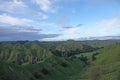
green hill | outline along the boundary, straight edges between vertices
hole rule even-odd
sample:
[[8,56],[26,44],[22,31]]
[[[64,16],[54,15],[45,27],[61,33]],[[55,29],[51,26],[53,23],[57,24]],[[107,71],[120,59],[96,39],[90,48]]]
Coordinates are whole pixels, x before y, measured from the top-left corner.
[[81,44],[77,44],[76,42],[66,42],[58,44],[59,43],[54,43],[48,44],[50,43],[44,44],[43,44],[39,42],[30,42],[20,41],[22,42],[18,41],[20,42],[4,42],[2,43],[1,41],[0,46],[0,60],[1,60],[14,63],[17,64],[32,63],[36,63],[41,61],[49,57],[54,54],[54,55],[63,57],[67,57],[72,55],[77,54],[84,52],[89,52],[97,49],[98,48],[94,48],[90,46]]
[[[96,48],[93,48],[89,46],[80,44],[76,44],[76,42],[65,42],[61,44],[55,43],[50,44],[48,43],[43,45],[42,43],[38,42],[25,42],[21,41],[19,42],[1,42],[0,45],[0,80],[62,80],[71,79],[72,76],[75,75],[81,71],[86,65],[84,62],[79,59],[75,58],[69,58],[69,56],[77,54],[83,52],[87,52],[91,50],[96,50]],[[59,55],[56,55],[56,53],[52,53],[53,50],[54,52],[55,50],[59,51]],[[62,54],[66,54],[63,56],[58,56]],[[52,50],[51,52],[51,48]],[[71,54],[72,53],[74,54]]]
[[81,61],[78,59],[71,60],[68,58],[64,58],[53,56],[45,60],[44,61],[37,64],[29,64],[21,66],[15,65],[12,63],[0,62],[0,80],[67,80],[71,79],[73,75],[76,75],[84,68],[85,64]]
[[[115,44],[108,46],[105,47],[96,51],[96,48],[94,48],[90,46],[84,45],[74,41],[67,41],[69,42],[59,43],[45,43],[45,44],[37,42],[29,42],[5,43],[0,43],[0,80],[120,80],[120,43]],[[60,54],[67,54],[67,56],[60,56],[55,54],[57,53],[52,53],[51,49],[58,52]],[[31,63],[25,59],[27,55],[33,57],[31,58],[30,59]],[[22,64],[18,64],[19,61],[23,60]],[[42,59],[40,60],[38,59],[42,57]],[[73,54],[69,56],[68,57],[69,54]],[[38,61],[33,61],[36,60]],[[17,62],[12,62],[15,61]],[[78,53],[79,51],[79,55]]]
[[[82,73],[82,75],[77,75],[78,79],[76,80],[120,80],[120,44],[116,44],[114,45],[108,46],[100,50],[99,49],[99,53],[100,54],[96,55],[96,59],[95,61],[91,61],[91,65],[86,68]],[[88,57],[92,58],[92,55],[90,56],[91,53],[88,53]],[[85,55],[87,56],[87,52]]]
[[33,42],[16,42],[14,43],[0,43],[0,60],[11,62],[17,64],[22,64],[27,62],[31,63],[35,63],[41,61],[46,58],[50,56],[51,55],[53,54],[48,50],[42,47],[41,46],[39,43]]

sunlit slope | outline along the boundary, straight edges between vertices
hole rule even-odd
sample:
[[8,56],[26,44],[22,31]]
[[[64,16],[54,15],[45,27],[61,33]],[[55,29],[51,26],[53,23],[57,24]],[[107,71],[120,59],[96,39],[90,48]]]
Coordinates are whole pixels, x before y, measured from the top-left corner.
[[97,57],[97,60],[95,61],[96,65],[100,65],[100,72],[101,70],[100,75],[101,75],[100,78],[102,80],[120,80],[120,44],[115,44],[117,45],[113,45],[105,48],[100,51],[101,55],[100,53]]
[[91,65],[84,70],[81,75],[78,76],[80,76],[78,80],[120,80],[120,44],[115,44],[104,48],[100,50],[99,49],[99,53],[96,57],[96,60],[91,62]]
[[120,44],[114,44],[116,45],[112,45],[105,48],[101,50],[100,49],[100,53],[97,57],[96,63],[101,64],[108,64],[118,62],[120,62]]

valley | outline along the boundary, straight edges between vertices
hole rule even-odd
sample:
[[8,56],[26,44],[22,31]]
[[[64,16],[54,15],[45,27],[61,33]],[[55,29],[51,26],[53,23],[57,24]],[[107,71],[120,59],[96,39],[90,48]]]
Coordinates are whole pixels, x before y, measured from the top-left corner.
[[[74,41],[54,42],[40,42],[22,41],[19,41],[15,42],[1,42],[0,45],[0,80],[119,80],[120,78],[120,43],[117,41],[110,43],[110,40],[106,45],[101,42],[105,42],[106,41],[98,41],[88,42],[82,41],[84,42],[78,41]],[[100,46],[94,46],[95,42],[96,44],[99,42]]]

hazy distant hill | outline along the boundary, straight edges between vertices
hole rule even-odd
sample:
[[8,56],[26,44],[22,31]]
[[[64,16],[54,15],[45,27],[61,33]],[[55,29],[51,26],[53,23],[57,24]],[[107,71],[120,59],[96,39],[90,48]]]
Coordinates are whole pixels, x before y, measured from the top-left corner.
[[87,37],[83,38],[85,37],[77,39],[78,40],[84,41],[87,40],[120,40],[120,36],[104,36],[100,37]]

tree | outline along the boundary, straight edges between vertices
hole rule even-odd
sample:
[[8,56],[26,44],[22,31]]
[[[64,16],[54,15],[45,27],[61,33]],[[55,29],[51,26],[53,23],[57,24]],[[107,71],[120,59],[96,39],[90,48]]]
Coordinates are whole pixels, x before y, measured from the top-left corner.
[[96,56],[100,53],[98,52],[94,53],[93,53],[92,57],[92,61],[96,60]]
[[88,60],[87,56],[84,56],[82,55],[78,58],[86,64],[88,64]]
[[95,61],[96,59],[95,55],[93,53],[92,57],[92,61]]

